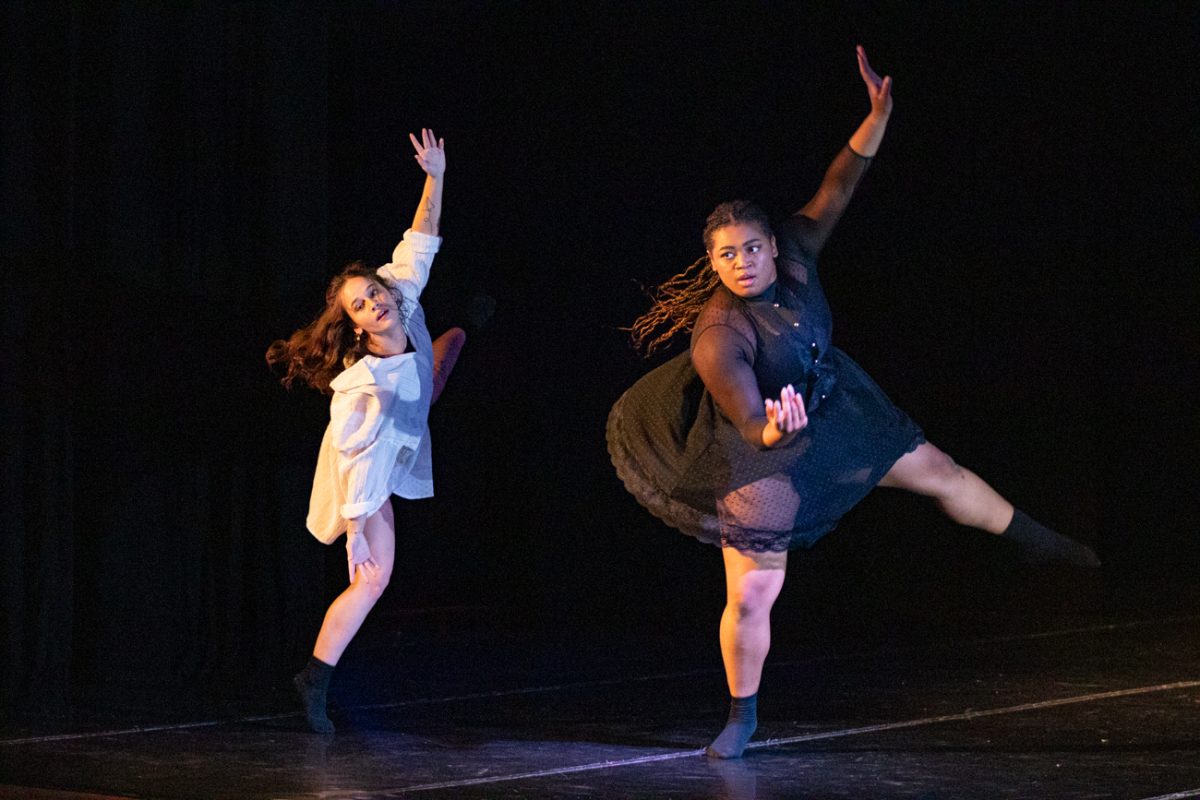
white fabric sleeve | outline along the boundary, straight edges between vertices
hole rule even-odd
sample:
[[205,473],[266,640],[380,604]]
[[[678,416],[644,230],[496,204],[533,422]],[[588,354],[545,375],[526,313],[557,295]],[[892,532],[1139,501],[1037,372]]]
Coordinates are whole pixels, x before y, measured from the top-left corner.
[[338,453],[338,479],[342,486],[344,502],[338,512],[346,520],[373,513],[387,500],[389,477],[400,448],[400,443],[389,437],[380,437],[379,432],[383,422],[383,411],[380,397],[374,392],[336,393],[331,403],[331,440]]
[[415,303],[428,282],[431,265],[442,241],[441,237],[431,236],[409,229],[394,249],[391,262],[379,268],[376,272],[397,286],[406,299]]
[[382,438],[358,451],[342,455],[339,471],[345,492],[345,500],[338,513],[347,520],[372,514],[386,502],[390,493],[389,484],[391,473],[402,448],[399,441],[389,438]]

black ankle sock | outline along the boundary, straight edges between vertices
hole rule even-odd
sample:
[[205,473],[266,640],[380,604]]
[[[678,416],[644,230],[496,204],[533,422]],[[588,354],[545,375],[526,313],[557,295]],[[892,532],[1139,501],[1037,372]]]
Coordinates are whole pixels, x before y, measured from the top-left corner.
[[293,677],[293,683],[302,700],[308,724],[313,731],[319,733],[334,733],[334,726],[326,713],[326,692],[335,667],[312,656],[306,667]]
[[730,710],[726,726],[718,736],[706,749],[706,756],[717,758],[740,758],[757,726],[756,702],[758,693],[744,698],[732,697]]
[[477,333],[483,328],[494,313],[496,308],[496,302],[494,298],[484,292],[475,292],[469,300],[466,309],[466,328],[472,333]]
[[1015,543],[1018,548],[1018,557],[1022,562],[1032,564],[1045,564],[1060,562],[1082,567],[1096,568],[1101,565],[1093,549],[1043,526],[1018,509],[1014,509],[1013,519],[1002,535]]

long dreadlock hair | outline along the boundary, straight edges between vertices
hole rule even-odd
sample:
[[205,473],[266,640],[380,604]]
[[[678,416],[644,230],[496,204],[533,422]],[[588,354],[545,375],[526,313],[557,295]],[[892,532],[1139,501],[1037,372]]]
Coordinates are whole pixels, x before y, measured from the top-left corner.
[[633,347],[648,357],[680,333],[690,331],[704,305],[721,282],[716,270],[712,268],[710,257],[715,231],[730,225],[747,223],[757,225],[768,238],[774,234],[766,213],[755,203],[745,200],[735,200],[719,204],[707,218],[703,233],[703,238],[706,254],[686,268],[649,292],[653,303],[650,309],[638,317],[628,329]]

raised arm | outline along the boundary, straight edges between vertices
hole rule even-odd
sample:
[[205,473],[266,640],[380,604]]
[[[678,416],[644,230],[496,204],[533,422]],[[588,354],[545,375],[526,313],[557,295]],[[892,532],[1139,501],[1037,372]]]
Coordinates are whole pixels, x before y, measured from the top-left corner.
[[416,151],[415,158],[427,175],[421,197],[411,227],[413,231],[432,236],[438,236],[442,201],[443,183],[446,164],[444,148],[444,140],[435,138],[432,129],[422,129],[422,136],[420,142],[412,133],[408,134]]
[[856,47],[859,70],[868,92],[871,106],[870,112],[832,162],[816,194],[789,222],[802,248],[813,258],[820,251],[849,202],[872,157],[876,154],[883,138],[892,108],[891,76],[880,78],[870,66],[863,48]]
[[438,238],[444,178],[446,166],[444,140],[436,138],[432,130],[422,129],[420,141],[410,132],[409,137],[416,151],[415,158],[427,176],[411,227],[394,249],[391,262],[379,268],[379,274],[395,285],[408,300],[416,302],[429,279],[430,267],[442,241]]
[[893,104],[891,93],[892,79],[889,75],[882,78],[870,67],[864,48],[860,45],[856,49],[859,70],[867,89],[872,109],[865,120],[850,138],[849,145],[854,152],[861,156],[870,158],[875,155],[882,141]]

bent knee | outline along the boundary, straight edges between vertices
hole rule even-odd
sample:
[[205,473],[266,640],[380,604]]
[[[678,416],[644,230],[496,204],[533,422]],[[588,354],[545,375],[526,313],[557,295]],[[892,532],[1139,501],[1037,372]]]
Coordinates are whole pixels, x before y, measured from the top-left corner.
[[390,582],[391,573],[388,571],[379,570],[367,580],[361,577],[357,578],[355,585],[357,589],[367,595],[373,602],[378,600],[386,589]]

